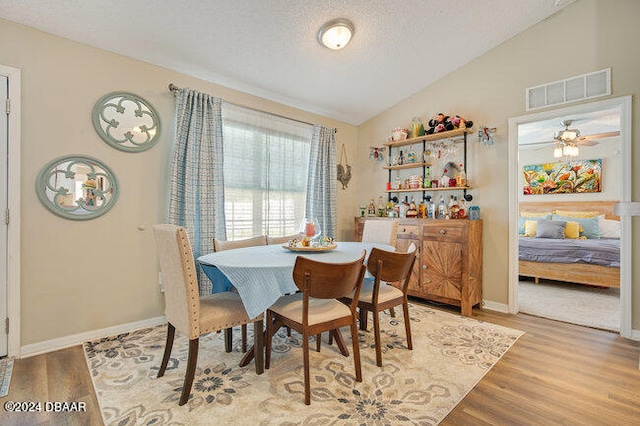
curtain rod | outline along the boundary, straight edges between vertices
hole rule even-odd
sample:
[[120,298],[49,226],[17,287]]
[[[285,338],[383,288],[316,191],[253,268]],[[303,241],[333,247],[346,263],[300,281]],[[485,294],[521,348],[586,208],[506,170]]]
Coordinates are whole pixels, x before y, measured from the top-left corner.
[[[281,118],[290,120],[309,125],[314,126],[314,124],[301,120],[269,112],[264,111],[254,108],[241,105],[226,101],[223,101],[226,103],[258,112],[265,113]],[[172,83],[171,82],[168,86],[169,91],[173,92],[174,94],[181,89]],[[334,128],[334,130],[337,134],[337,128]]]

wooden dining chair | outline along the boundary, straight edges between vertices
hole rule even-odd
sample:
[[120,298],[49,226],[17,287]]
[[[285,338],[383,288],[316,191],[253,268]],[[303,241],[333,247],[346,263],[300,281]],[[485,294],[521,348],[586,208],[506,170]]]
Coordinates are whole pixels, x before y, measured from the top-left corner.
[[398,224],[398,220],[365,220],[362,236],[362,242],[379,243],[395,246],[397,237]]
[[267,236],[267,243],[268,245],[279,244],[285,244],[294,239],[298,239],[298,240],[302,238],[301,234],[294,234],[292,235],[280,237],[275,237]]
[[[365,220],[362,237],[362,242],[379,243],[394,246],[396,245],[397,237],[397,232],[399,224],[398,220]],[[392,317],[395,317],[395,311],[392,307],[389,312]],[[366,317],[365,321],[362,325],[366,330]]]
[[357,300],[365,270],[363,262],[364,252],[358,260],[348,263],[325,263],[298,256],[294,267],[293,276],[294,282],[301,292],[281,297],[267,311],[265,369],[270,367],[272,337],[280,327],[287,326],[302,334],[305,392],[305,404],[310,405],[309,337],[327,331],[333,335],[344,355],[348,357],[348,351],[340,334],[339,327],[350,325],[357,382],[362,382],[358,335],[356,320],[356,301],[348,306],[335,299],[354,293]]
[[[167,338],[163,357],[157,377],[163,377],[171,354],[176,329],[189,337],[189,351],[184,384],[178,405],[183,405],[188,401],[196,369],[200,336],[238,325],[245,325],[250,322],[254,322],[254,343],[257,354],[261,354],[263,343],[263,314],[254,319],[249,319],[239,295],[231,292],[220,292],[203,297],[199,297],[197,273],[189,238],[184,228],[179,226],[164,224],[153,226],[160,266],[163,278],[165,301],[165,313],[168,321]],[[263,373],[262,357],[256,354],[256,374]]]
[[[267,236],[265,235],[258,236],[246,239],[230,241],[225,241],[214,238],[213,241],[214,245],[214,249],[216,252],[241,248],[267,245]],[[225,348],[226,352],[232,352],[233,333],[232,328],[225,329]],[[241,349],[244,354],[247,350],[247,328],[246,324],[241,326]],[[235,291],[234,287],[231,291]]]
[[[412,342],[408,307],[407,288],[416,257],[416,246],[412,243],[406,253],[385,251],[377,248],[373,248],[367,262],[367,269],[375,280],[364,280],[359,295],[355,293],[339,299],[350,306],[356,298],[359,310],[360,324],[366,323],[364,319],[369,311],[373,313],[375,343],[376,349],[376,362],[378,366],[382,367],[382,351],[379,312],[402,304],[403,310],[408,349],[412,351]],[[400,289],[385,282],[397,282],[401,285]]]

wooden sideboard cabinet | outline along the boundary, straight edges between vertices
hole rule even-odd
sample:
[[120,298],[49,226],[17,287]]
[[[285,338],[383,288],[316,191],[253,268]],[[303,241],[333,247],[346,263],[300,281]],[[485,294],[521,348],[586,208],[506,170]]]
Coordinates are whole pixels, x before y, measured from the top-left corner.
[[473,220],[403,219],[356,217],[354,223],[354,240],[361,241],[365,220],[395,220],[399,222],[396,246],[398,250],[406,251],[412,242],[417,246],[419,260],[414,265],[414,271],[410,279],[408,290],[408,295],[453,305],[460,306],[462,315],[471,316],[472,307],[482,303],[482,220]]

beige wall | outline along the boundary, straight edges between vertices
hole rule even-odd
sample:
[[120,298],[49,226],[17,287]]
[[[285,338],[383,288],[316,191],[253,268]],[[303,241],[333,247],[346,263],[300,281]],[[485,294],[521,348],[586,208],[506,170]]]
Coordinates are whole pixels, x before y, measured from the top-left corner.
[[[362,169],[357,181],[359,197],[354,202],[362,203],[372,196],[378,196],[387,179],[386,173],[365,159],[368,146],[381,144],[395,127],[407,125],[413,116],[429,117],[438,112],[460,115],[480,125],[497,128],[494,146],[489,148],[472,142],[468,164],[468,178],[475,189],[472,193],[481,209],[484,222],[484,300],[508,304],[508,145],[508,118],[526,115],[525,104],[525,88],[610,67],[612,68],[612,97],[634,95],[632,111],[633,139],[633,200],[640,200],[640,186],[637,182],[640,168],[640,150],[637,142],[640,138],[640,108],[637,97],[640,87],[639,71],[640,67],[640,26],[636,23],[640,13],[640,2],[633,0],[621,0],[614,2],[599,0],[581,0],[485,54],[367,122],[359,127],[359,146],[358,169]],[[633,297],[633,329],[640,329],[640,298]],[[633,295],[640,293],[640,269],[635,261],[633,268]],[[638,221],[634,219],[633,248],[636,260],[640,252]]]
[[[21,346],[163,315],[163,298],[158,286],[158,270],[151,227],[165,218],[166,170],[174,132],[174,98],[167,88],[170,83],[203,91],[232,102],[310,122],[338,128],[337,142],[346,144],[350,158],[354,155],[357,139],[357,127],[271,102],[162,68],[80,44],[0,19],[0,65],[22,69],[21,207],[22,211],[21,290]],[[88,154],[101,160],[114,171],[120,183],[121,193],[116,205],[105,215],[90,221],[71,221],[53,215],[39,203],[34,189],[36,175],[47,162],[59,155]],[[119,151],[102,142],[93,129],[90,115],[93,105],[102,95],[117,90],[126,90],[146,98],[159,112],[163,128],[160,143],[149,151],[131,154]],[[354,197],[354,185],[346,191],[339,190],[339,238],[352,237],[351,220],[353,211],[341,208],[347,198]]]

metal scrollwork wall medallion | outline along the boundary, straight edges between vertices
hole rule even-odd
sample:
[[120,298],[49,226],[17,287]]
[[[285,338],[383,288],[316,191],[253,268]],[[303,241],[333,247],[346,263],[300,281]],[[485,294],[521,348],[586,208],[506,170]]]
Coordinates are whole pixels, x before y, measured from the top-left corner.
[[108,167],[96,159],[86,156],[64,156],[51,161],[40,171],[36,181],[36,190],[38,197],[45,207],[56,215],[73,220],[83,220],[92,219],[102,215],[112,208],[118,197],[118,186],[116,177]]
[[101,97],[93,107],[92,120],[94,128],[100,137],[108,144],[117,149],[128,152],[141,152],[152,148],[158,140],[160,133],[160,123],[159,116],[149,102],[137,95],[126,92],[114,92]]

